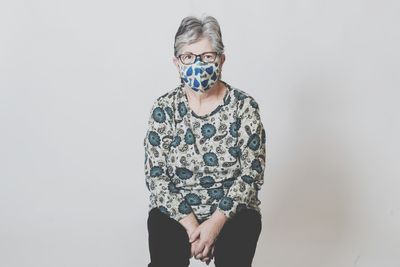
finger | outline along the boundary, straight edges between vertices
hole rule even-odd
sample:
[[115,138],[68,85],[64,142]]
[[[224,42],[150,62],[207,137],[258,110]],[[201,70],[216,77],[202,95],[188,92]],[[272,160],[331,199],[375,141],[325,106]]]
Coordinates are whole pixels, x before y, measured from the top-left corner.
[[205,257],[201,259],[202,262],[206,262],[210,260],[210,258],[209,257]]
[[[201,254],[203,252],[205,244],[204,246],[204,242],[199,241],[196,247],[195,248],[194,254],[197,255]],[[207,256],[206,254],[205,256]]]
[[199,244],[197,253],[202,255],[201,257],[209,256],[206,254],[204,254],[204,250],[205,246],[204,243],[200,243],[202,244]]
[[202,253],[204,254],[202,255],[208,256],[210,251],[210,247],[209,246],[205,246],[205,247]]
[[195,257],[196,254],[195,253],[198,242],[193,242],[191,246],[191,256],[194,257]]
[[212,255],[208,255],[204,258],[204,262],[208,265],[211,261],[211,259],[214,257]]
[[203,253],[204,247],[204,243],[200,241],[199,241],[197,246],[195,250],[196,259],[200,259],[206,256],[208,256]]
[[200,230],[201,230],[198,226],[195,230],[190,236],[189,242],[191,243],[197,239],[200,235]]

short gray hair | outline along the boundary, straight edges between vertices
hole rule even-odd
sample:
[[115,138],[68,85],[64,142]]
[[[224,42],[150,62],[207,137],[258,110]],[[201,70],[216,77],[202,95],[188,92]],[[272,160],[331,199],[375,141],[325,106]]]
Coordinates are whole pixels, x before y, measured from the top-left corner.
[[203,16],[202,18],[198,18],[194,16],[188,16],[183,19],[177,31],[175,36],[174,51],[174,55],[177,56],[179,52],[184,45],[189,45],[196,42],[202,38],[207,37],[210,41],[213,48],[216,52],[220,53],[224,53],[224,45],[222,41],[222,36],[219,24],[215,18],[211,16]]

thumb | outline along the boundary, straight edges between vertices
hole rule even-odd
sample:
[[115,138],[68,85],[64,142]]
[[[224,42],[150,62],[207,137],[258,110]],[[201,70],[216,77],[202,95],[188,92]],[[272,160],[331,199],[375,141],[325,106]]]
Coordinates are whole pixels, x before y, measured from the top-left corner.
[[190,236],[189,242],[191,243],[192,242],[198,238],[200,234],[200,229],[201,228],[197,227]]

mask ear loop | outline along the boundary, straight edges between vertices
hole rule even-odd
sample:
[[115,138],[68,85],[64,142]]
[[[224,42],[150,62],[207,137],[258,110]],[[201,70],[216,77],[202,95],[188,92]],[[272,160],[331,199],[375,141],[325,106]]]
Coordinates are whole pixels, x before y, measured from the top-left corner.
[[178,74],[179,78],[177,79],[180,79],[181,86],[182,85],[184,86],[185,83],[182,77],[182,65],[181,67],[180,63],[178,63],[178,69],[179,67]]
[[215,61],[218,65],[218,67],[217,67],[219,70],[219,74],[216,81],[222,80],[222,75],[221,60],[220,56],[219,54],[216,61]]

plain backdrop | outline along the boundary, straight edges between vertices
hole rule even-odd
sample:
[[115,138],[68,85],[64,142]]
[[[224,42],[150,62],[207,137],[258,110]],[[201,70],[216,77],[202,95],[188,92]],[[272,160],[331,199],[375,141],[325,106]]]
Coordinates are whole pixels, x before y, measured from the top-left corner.
[[[216,16],[220,24],[227,57],[222,73],[224,81],[251,94],[259,103],[267,139],[267,164],[261,198],[263,228],[253,263],[253,267],[351,267],[400,267],[400,189],[399,153],[400,25],[398,1],[339,0],[333,1],[310,0],[236,1],[183,1],[71,0],[67,1],[39,0],[33,1],[1,0],[0,8],[0,267],[111,267],[146,266],[149,262],[147,227],[148,194],[144,179],[144,156],[143,141],[151,105],[156,98],[179,85],[178,72],[172,63],[174,35],[183,16],[205,14]],[[193,258],[191,266],[207,266]]]

